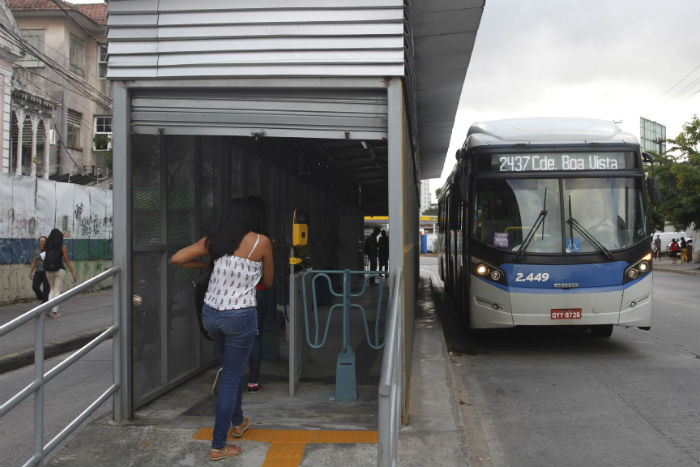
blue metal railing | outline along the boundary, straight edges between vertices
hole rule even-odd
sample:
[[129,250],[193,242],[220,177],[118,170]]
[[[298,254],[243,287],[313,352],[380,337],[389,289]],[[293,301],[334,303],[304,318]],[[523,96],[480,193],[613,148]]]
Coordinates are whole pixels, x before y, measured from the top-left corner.
[[[37,465],[107,400],[113,395],[115,421],[121,421],[120,395],[114,395],[119,392],[121,387],[121,375],[120,371],[121,351],[119,335],[120,331],[119,280],[120,267],[113,267],[89,280],[49,301],[38,306],[0,327],[0,338],[31,320],[35,320],[35,334],[34,357],[35,377],[33,381],[0,406],[0,418],[33,394],[34,398],[34,454],[23,466],[27,467]],[[115,297],[115,303],[113,315],[113,323],[110,327],[49,371],[44,374],[44,335],[45,313],[52,308],[68,300],[74,296],[113,276],[117,278],[113,283],[113,293]],[[113,384],[44,446],[44,385],[100,344],[113,337]]]
[[[331,321],[335,310],[342,309],[342,342],[336,370],[336,401],[357,400],[355,365],[355,356],[350,343],[350,314],[353,309],[360,310],[361,314],[367,343],[372,349],[379,350],[384,346],[383,333],[380,333],[381,317],[388,312],[389,303],[383,304],[384,293],[388,272],[380,271],[352,271],[347,269],[342,271],[336,270],[312,270],[305,272],[302,276],[302,295],[305,327],[307,344],[312,348],[318,349],[326,345]],[[361,303],[353,303],[353,299],[357,299],[365,294],[369,285],[379,280],[379,295],[377,301],[377,310],[375,315],[374,338],[372,338],[369,327],[367,312]],[[325,280],[327,285],[329,297],[340,297],[343,301],[330,306],[323,331],[321,336],[318,296],[320,291],[317,286],[317,280]],[[351,280],[353,276],[363,276],[363,280],[361,290],[352,293]],[[311,281],[311,294],[313,306],[313,320],[309,315],[309,299],[307,290],[308,276],[312,276]],[[341,292],[335,291],[331,277],[342,275],[343,286]],[[313,321],[313,339],[310,321]],[[382,313],[385,305],[386,311]]]

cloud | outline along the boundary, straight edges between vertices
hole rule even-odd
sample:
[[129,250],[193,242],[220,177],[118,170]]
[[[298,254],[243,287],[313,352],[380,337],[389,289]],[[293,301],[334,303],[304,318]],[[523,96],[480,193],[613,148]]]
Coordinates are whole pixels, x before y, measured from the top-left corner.
[[622,120],[621,128],[638,135],[640,115],[667,125],[668,137],[675,136],[694,113],[700,112],[700,94],[692,94],[700,88],[700,67],[671,92],[665,92],[700,64],[700,3],[695,0],[671,0],[664,2],[653,0],[571,0],[545,1],[487,0],[460,101],[443,178],[448,175],[453,164],[452,154],[463,142],[469,125],[475,121],[520,117],[565,116]]

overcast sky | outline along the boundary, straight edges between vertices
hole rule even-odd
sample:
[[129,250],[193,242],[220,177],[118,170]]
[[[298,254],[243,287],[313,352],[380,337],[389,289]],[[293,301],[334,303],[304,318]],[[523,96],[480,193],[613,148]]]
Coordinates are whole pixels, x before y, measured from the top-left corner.
[[667,137],[675,137],[693,114],[700,114],[700,0],[486,0],[457,115],[450,146],[441,180],[431,180],[431,191],[440,186],[453,168],[455,152],[464,141],[469,125],[474,122],[505,118],[532,117],[587,117],[621,121],[620,128],[639,136],[639,116],[667,125]]

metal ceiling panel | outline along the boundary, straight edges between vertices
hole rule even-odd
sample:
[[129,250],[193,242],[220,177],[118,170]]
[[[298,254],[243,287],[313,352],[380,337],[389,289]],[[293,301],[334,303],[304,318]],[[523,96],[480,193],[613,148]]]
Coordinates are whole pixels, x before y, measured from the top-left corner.
[[413,84],[416,104],[416,115],[413,123],[417,131],[420,156],[420,172],[423,179],[440,177],[443,167],[450,140],[456,112],[484,6],[484,0],[411,0],[409,4],[411,9],[411,21],[415,80]]

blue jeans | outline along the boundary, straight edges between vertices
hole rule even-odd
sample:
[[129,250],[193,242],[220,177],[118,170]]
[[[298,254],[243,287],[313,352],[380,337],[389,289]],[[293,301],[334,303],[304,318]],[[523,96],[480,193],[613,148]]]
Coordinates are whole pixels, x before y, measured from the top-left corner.
[[240,309],[219,311],[204,304],[202,318],[205,328],[214,341],[220,356],[220,366],[222,370],[216,404],[216,413],[213,433],[212,448],[220,449],[225,446],[229,428],[240,425],[243,421],[243,415],[241,406],[243,374],[252,349],[257,331],[257,315],[254,307]]

